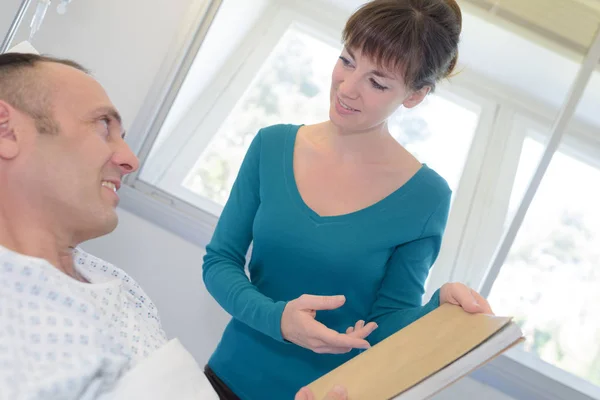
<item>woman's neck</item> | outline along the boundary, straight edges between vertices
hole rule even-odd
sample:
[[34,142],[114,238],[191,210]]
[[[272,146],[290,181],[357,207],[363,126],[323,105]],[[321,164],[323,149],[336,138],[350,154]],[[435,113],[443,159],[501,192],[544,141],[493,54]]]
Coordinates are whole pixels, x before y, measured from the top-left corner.
[[340,128],[329,121],[323,124],[323,132],[322,139],[334,154],[345,161],[372,163],[379,163],[386,159],[386,156],[391,153],[397,144],[396,140],[390,135],[386,121],[368,130],[360,131],[349,131]]

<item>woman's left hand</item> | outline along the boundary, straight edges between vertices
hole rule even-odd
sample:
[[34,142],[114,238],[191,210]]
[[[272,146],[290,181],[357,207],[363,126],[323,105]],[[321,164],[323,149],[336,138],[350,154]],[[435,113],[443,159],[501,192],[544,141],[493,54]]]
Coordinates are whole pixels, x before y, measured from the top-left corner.
[[460,306],[468,313],[478,313],[493,314],[492,310],[488,302],[478,293],[472,289],[461,283],[445,283],[440,290],[440,305],[448,303]]

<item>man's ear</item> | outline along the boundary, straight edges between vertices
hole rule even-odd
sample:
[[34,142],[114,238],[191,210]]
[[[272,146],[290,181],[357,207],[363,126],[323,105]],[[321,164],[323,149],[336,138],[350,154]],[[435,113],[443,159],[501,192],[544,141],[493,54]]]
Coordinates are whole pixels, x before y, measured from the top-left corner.
[[15,109],[5,102],[0,100],[0,158],[5,159],[11,159],[17,156],[19,152],[19,145],[14,127],[15,123]]
[[404,100],[403,105],[406,108],[412,108],[416,106],[421,103],[426,96],[430,91],[431,87],[426,86],[417,91],[412,92],[408,98]]

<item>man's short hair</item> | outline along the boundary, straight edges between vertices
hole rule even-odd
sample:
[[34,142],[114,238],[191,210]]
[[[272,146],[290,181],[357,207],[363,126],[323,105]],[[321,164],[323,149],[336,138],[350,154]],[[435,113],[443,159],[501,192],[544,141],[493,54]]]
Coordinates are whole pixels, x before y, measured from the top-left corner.
[[90,72],[82,66],[74,61],[46,56],[22,53],[6,53],[0,55],[0,100],[5,101],[16,109],[34,118],[37,130],[41,133],[50,133],[55,134],[59,132],[59,126],[53,117],[51,103],[51,94],[47,82],[43,82],[35,69],[42,63],[54,63],[66,65],[89,74]]

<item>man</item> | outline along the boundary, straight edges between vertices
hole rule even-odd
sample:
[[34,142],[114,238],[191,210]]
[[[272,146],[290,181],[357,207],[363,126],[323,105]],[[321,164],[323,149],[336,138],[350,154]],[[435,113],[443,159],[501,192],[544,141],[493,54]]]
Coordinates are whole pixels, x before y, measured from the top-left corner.
[[[169,342],[161,326],[157,310],[138,284],[122,270],[82,251],[77,247],[83,242],[110,233],[117,225],[118,190],[124,176],[136,170],[140,164],[126,143],[120,116],[103,89],[82,66],[74,62],[29,54],[11,53],[0,55],[0,399],[111,398],[136,389],[135,370],[143,367],[148,374],[156,373],[150,360],[158,360],[162,371],[175,379],[204,376],[200,374],[175,376],[173,370],[190,371],[191,358],[177,343]],[[160,379],[146,379],[145,384],[158,399]],[[344,390],[337,388],[328,399],[345,399]],[[303,388],[296,399],[312,399],[311,393]],[[193,394],[206,393],[196,384]],[[172,360],[172,369],[163,360]]]

